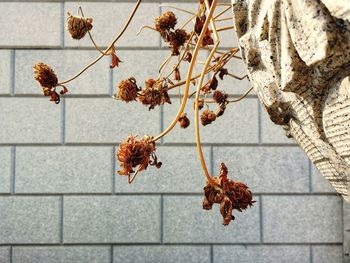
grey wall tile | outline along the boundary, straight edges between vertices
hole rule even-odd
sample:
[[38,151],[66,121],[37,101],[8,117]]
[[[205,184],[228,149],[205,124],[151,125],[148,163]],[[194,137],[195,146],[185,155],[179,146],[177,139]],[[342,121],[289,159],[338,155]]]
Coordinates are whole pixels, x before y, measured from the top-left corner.
[[336,193],[336,191],[332,186],[329,181],[325,178],[323,176],[317,169],[315,165],[312,165],[311,182],[312,180],[312,191],[316,193]]
[[145,135],[154,135],[159,133],[160,129],[160,115],[159,108],[149,112],[144,106],[139,103],[133,102],[127,104],[121,101],[117,101],[111,98],[104,99],[100,98],[88,99],[85,98],[77,99],[70,98],[66,100],[66,142],[87,143],[87,142],[102,143],[115,143],[123,141],[131,134],[138,134],[141,138]]
[[59,212],[60,206],[58,197],[26,197],[2,196],[0,199],[0,244],[25,243],[57,243],[60,241],[59,232],[59,218],[60,220]]
[[214,205],[212,210],[208,211],[202,209],[202,196],[164,196],[164,242],[169,243],[223,243],[228,242],[243,243],[260,242],[259,205],[257,204],[242,213],[235,211],[233,215],[237,218],[227,226],[222,226],[222,217],[219,210],[219,205]]
[[220,163],[223,162],[228,166],[230,173],[230,178],[236,180],[244,182],[250,187],[253,192],[265,193],[304,192],[309,192],[309,181],[308,160],[305,154],[299,148],[293,147],[214,147],[214,173],[217,174],[220,168]]
[[[129,193],[133,192],[154,193],[192,193],[197,192],[202,194],[205,181],[206,183],[199,159],[197,156],[197,151],[195,147],[169,147],[161,146],[157,148],[156,153],[159,159],[162,163],[162,167],[159,169],[149,166],[147,170],[140,173],[132,184],[128,184],[126,177],[116,174],[115,183],[116,192]],[[203,154],[205,155],[208,168],[210,171],[209,148],[203,148]],[[119,162],[117,161],[116,169],[119,170]]]
[[300,242],[328,243],[342,242],[342,221],[339,215],[341,212],[341,201],[340,197],[334,196],[262,196],[263,218],[263,232],[264,242],[272,243],[287,242],[297,243]]
[[[120,32],[134,7],[135,3],[127,2],[111,3],[87,2],[83,3],[79,2],[67,2],[65,5],[65,16],[68,11],[69,13],[76,14],[78,6],[82,6],[85,16],[93,18],[93,28],[91,32],[98,45],[105,47],[109,45],[116,35]],[[145,30],[138,36],[135,34],[140,30],[142,26],[147,25],[153,26],[153,19],[159,15],[159,10],[158,3],[143,3],[137,12],[134,20],[130,24],[127,30],[117,43],[117,47],[123,46],[146,47],[150,46],[155,47],[159,47],[159,35],[157,32],[149,30]],[[88,36],[78,41],[71,38],[68,32],[65,29],[65,45],[70,47],[93,46]]]
[[13,263],[27,263],[31,262],[40,263],[87,263],[85,262],[94,263],[110,263],[110,247],[104,246],[71,246],[73,247],[65,246],[58,247],[56,246],[19,246],[13,248]]
[[339,263],[343,262],[343,250],[342,246],[336,245],[338,246],[312,246],[312,248],[313,262],[318,263]]
[[[110,193],[112,188],[111,183],[112,151],[113,147],[18,147],[16,154],[16,193]],[[31,160],[30,165],[28,165],[28,160]]]
[[1,74],[0,83],[0,94],[10,94],[12,79],[12,67],[11,69],[12,52],[9,50],[0,50],[0,70]]
[[[36,63],[42,62],[51,66],[57,75],[59,82],[63,81],[71,77],[77,73],[100,54],[96,51],[76,50],[21,50],[16,51],[15,66],[16,70],[15,77],[15,90],[16,94],[42,94],[42,89],[39,84],[34,78],[33,67]],[[110,71],[109,66],[110,62],[110,58],[104,58],[92,68],[76,79],[66,85],[69,90],[68,94],[88,94],[109,95],[110,91],[109,77]]]
[[2,120],[0,132],[0,143],[59,143],[61,140],[61,116],[60,114],[61,110],[60,106],[50,102],[48,98],[12,98],[0,98],[1,111],[0,112],[0,119]]
[[0,193],[8,193],[10,192],[11,184],[11,147],[0,147]]
[[0,262],[3,263],[10,263],[10,247],[0,247]]
[[224,245],[222,246],[214,246],[214,262],[227,263],[233,262],[232,259],[234,262],[257,263],[255,262],[264,263],[310,263],[310,257],[309,246],[288,246],[284,245],[272,246],[261,245],[251,246],[232,246]]
[[[243,143],[247,143],[249,144],[258,143],[258,104],[257,99],[250,98],[235,104],[227,106],[226,113],[210,125],[204,126],[200,124],[201,138],[202,143]],[[185,110],[191,121],[191,126],[186,129],[181,129],[178,125],[164,138],[164,142],[169,143],[195,143],[194,120],[193,102],[189,101]],[[178,101],[175,98],[172,105],[165,105],[164,110],[164,127],[167,127],[176,115],[179,105]],[[210,109],[216,112],[216,105],[211,104]]]
[[83,197],[64,197],[64,242],[69,243],[152,243],[160,241],[160,198],[156,196],[87,196]]
[[[0,30],[0,36],[7,36],[0,39],[0,46],[16,46],[20,47],[25,46],[29,46],[56,47],[61,45],[61,5],[58,3],[34,3],[12,2],[2,2],[0,5],[0,10],[2,10],[2,14],[0,20],[1,27]],[[20,18],[16,15],[20,14]],[[16,29],[14,31],[14,24]]]
[[170,263],[180,262],[195,263],[210,263],[210,246],[114,246],[114,263],[139,263],[143,262],[156,263],[161,263],[165,262]]

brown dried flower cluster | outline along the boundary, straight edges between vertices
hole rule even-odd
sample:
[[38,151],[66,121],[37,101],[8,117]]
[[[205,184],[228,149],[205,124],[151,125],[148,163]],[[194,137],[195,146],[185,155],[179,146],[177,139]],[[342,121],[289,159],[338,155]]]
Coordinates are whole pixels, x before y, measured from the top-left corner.
[[93,20],[92,18],[85,18],[71,15],[68,11],[67,25],[67,29],[70,34],[74,40],[75,39],[79,40],[81,39],[85,36],[87,32],[91,30],[93,26],[92,24]]
[[172,53],[173,56],[178,56],[180,52],[179,50],[185,43],[189,38],[189,36],[185,30],[183,29],[175,29],[175,27],[177,23],[177,19],[174,13],[170,11],[168,11],[163,14],[155,19],[155,28],[160,34],[162,38],[165,42],[169,43]]
[[[194,32],[196,33],[196,37],[195,40],[198,41],[198,38],[202,31],[204,24],[206,20],[206,15],[204,14],[201,16],[197,16],[194,28]],[[214,41],[211,35],[213,30],[207,29],[201,45],[204,46],[213,45],[214,43]]]
[[236,219],[232,214],[233,210],[235,209],[241,212],[251,206],[257,201],[252,201],[252,193],[244,183],[238,182],[228,179],[227,174],[228,174],[228,170],[225,164],[221,162],[221,168],[219,176],[213,177],[212,178],[214,182],[213,184],[208,183],[204,188],[204,194],[203,209],[208,210],[212,209],[213,204],[216,203],[220,204],[220,211],[222,215],[223,219],[223,225],[228,225],[230,221]]
[[124,80],[121,81],[118,85],[118,93],[114,96],[117,98],[121,100],[126,102],[135,101],[138,95],[138,93],[140,90],[136,83],[136,79],[132,77],[131,78]]
[[121,175],[125,175],[129,176],[135,172],[133,169],[138,165],[137,172],[142,171],[147,169],[148,165],[153,165],[160,169],[162,163],[157,161],[157,157],[155,154],[155,143],[150,136],[146,136],[139,141],[136,137],[131,135],[124,141],[120,144],[119,149],[116,156],[121,165],[122,170],[117,172]]
[[43,92],[45,96],[50,96],[50,101],[54,101],[57,105],[60,101],[60,95],[63,95],[68,92],[68,89],[64,86],[60,85],[62,88],[59,94],[56,92],[56,88],[58,85],[58,80],[57,76],[53,70],[50,66],[40,62],[34,65],[34,79],[38,81],[40,84],[42,88]]
[[185,129],[186,128],[190,125],[190,121],[189,118],[188,118],[186,113],[182,113],[182,115],[180,117],[178,121],[179,121],[180,127]]
[[214,112],[208,109],[203,111],[200,117],[202,125],[205,126],[212,123],[214,121],[215,121],[217,116],[216,115]]
[[157,81],[153,79],[149,79],[145,81],[146,87],[140,91],[139,100],[141,103],[145,105],[149,105],[149,110],[154,109],[155,106],[160,105],[167,103],[171,104],[171,101],[169,96],[167,92],[167,86],[164,86],[164,85],[163,81]]

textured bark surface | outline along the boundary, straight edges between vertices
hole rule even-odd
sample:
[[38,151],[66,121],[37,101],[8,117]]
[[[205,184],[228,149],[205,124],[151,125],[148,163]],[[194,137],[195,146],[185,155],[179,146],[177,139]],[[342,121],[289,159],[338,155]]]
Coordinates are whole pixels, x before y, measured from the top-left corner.
[[345,200],[349,201],[350,181],[350,87],[349,79],[350,71],[350,7],[346,0],[233,0],[233,10],[236,29],[243,58],[247,67],[249,78],[272,121],[285,129],[288,137],[292,137],[304,150],[322,174]]

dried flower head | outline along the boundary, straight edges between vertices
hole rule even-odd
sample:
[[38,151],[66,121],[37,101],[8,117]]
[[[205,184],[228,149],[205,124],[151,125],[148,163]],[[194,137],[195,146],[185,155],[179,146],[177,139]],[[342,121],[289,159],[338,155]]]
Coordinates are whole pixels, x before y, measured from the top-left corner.
[[140,90],[136,83],[136,79],[132,77],[133,78],[125,79],[127,80],[122,80],[118,85],[118,92],[115,97],[123,101],[128,102],[136,100],[136,99],[138,95],[138,91]]
[[174,70],[174,80],[176,81],[180,81],[181,79],[181,75],[178,67],[177,66]]
[[228,225],[232,219],[234,221],[234,217],[232,214],[233,210],[235,209],[241,212],[251,206],[256,202],[252,200],[252,193],[244,183],[238,182],[228,179],[227,174],[228,174],[228,170],[225,164],[221,162],[221,168],[219,176],[212,177],[213,183],[208,183],[204,188],[204,192],[203,209],[207,210],[211,209],[214,203],[220,204],[220,211],[222,215],[223,219],[223,225]]
[[216,103],[221,104],[225,104],[227,101],[228,95],[223,91],[221,91],[215,90],[213,94],[213,98]]
[[180,47],[183,46],[186,41],[187,40],[189,39],[189,35],[187,33],[184,29],[176,29],[175,32],[170,32],[169,35],[169,40],[172,53],[173,56],[178,56]]
[[186,113],[182,113],[182,114],[179,119],[178,121],[179,121],[181,129],[182,128],[186,128],[190,125],[190,121],[189,118],[188,118]]
[[216,115],[213,111],[209,110],[204,110],[201,115],[201,117],[200,115],[202,125],[205,126],[212,123],[214,121],[215,121],[217,116]]
[[226,109],[226,104],[221,104],[216,112],[216,116],[219,117],[223,115]]
[[192,58],[192,53],[188,51],[187,51],[185,56],[183,60],[189,62],[191,62]]
[[149,79],[144,83],[146,83],[146,87],[140,91],[139,100],[143,105],[149,105],[149,110],[154,109],[155,106],[160,105],[167,103],[171,104],[171,101],[169,96],[167,92],[167,87],[163,86],[163,82],[161,81],[157,81],[153,79]]
[[142,171],[147,169],[148,165],[153,165],[160,169],[162,163],[157,161],[157,157],[155,154],[155,143],[150,136],[145,136],[140,141],[136,137],[131,135],[124,141],[120,145],[118,151],[116,155],[117,158],[120,163],[122,170],[117,172],[121,175],[125,175],[129,176],[135,172],[133,169],[138,166],[137,171]]
[[[50,66],[49,66],[41,62],[34,65],[34,79],[38,81],[40,84],[42,88],[43,94],[50,97],[50,101],[54,101],[57,105],[60,101],[60,95],[63,95],[68,92],[68,90],[65,86],[61,85],[58,85],[58,81],[57,76]],[[58,93],[56,91],[56,87],[59,86],[63,89]]]
[[122,62],[116,54],[116,48],[113,46],[112,45],[111,52],[112,50],[111,55],[111,61],[110,68],[120,67],[119,66],[119,64]]
[[177,23],[177,19],[174,13],[170,11],[168,11],[156,18],[155,19],[155,27],[157,31],[162,32],[167,31],[174,28]]
[[43,88],[52,88],[56,87],[58,83],[58,79],[57,76],[53,70],[50,66],[40,62],[40,63],[35,64],[33,68],[34,68],[34,79],[38,81]]
[[85,36],[88,31],[92,29],[92,23],[93,19],[91,18],[85,18],[71,15],[68,11],[67,25],[67,29],[72,37],[73,39],[77,39],[77,40],[81,39]]
[[222,78],[226,75],[228,75],[228,70],[225,68],[221,68],[219,71],[219,77],[222,81],[224,79]]

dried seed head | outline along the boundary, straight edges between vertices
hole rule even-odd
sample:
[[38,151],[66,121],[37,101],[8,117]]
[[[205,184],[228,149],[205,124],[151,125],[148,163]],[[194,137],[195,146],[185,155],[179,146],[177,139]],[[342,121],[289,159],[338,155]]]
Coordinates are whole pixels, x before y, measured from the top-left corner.
[[180,72],[178,67],[177,66],[174,70],[174,80],[179,81],[181,80],[181,77]]
[[153,138],[149,136],[145,136],[144,138],[140,140],[136,139],[137,136],[130,136],[120,144],[118,151],[116,155],[117,158],[120,163],[122,170],[117,172],[121,175],[125,175],[129,176],[136,171],[132,170],[138,165],[138,171],[146,170],[149,164],[160,168],[162,162],[158,162],[155,153],[155,142],[152,141]]
[[173,56],[178,56],[179,54],[179,48],[184,45],[185,41],[189,39],[189,35],[187,33],[184,29],[176,29],[175,32],[170,32],[169,35],[169,40],[172,53]]
[[35,64],[33,68],[34,68],[34,79],[38,81],[43,88],[53,88],[57,86],[58,82],[57,76],[53,70],[50,66],[40,62],[40,63]]
[[188,61],[186,62],[191,62],[192,58],[192,53],[188,51],[187,51],[185,56],[183,60]]
[[228,170],[225,164],[221,162],[221,167],[219,176],[213,177],[214,185],[208,182],[204,189],[204,194],[203,209],[210,210],[215,202],[216,203],[220,204],[220,211],[222,215],[223,219],[223,225],[228,225],[232,219],[234,221],[234,217],[231,212],[235,209],[241,212],[251,206],[256,202],[252,200],[252,193],[244,183],[238,182],[228,179],[227,174],[228,174]]
[[160,105],[167,103],[171,104],[171,101],[166,89],[167,87],[163,85],[162,81],[156,81],[152,79],[148,79],[147,81],[146,79],[146,87],[140,91],[139,100],[142,104],[147,105],[149,105],[149,110],[154,109],[155,106]]
[[226,105],[225,104],[221,104],[223,105],[220,105],[216,113],[216,116],[219,117],[223,115],[226,109]]
[[181,129],[182,128],[186,128],[190,125],[190,121],[189,118],[188,118],[186,113],[182,113],[182,114],[179,119],[178,121],[179,121]]
[[209,85],[209,89],[212,90],[216,90],[218,86],[218,81],[216,77],[214,76],[211,80]]
[[133,78],[125,79],[127,80],[122,80],[118,85],[118,92],[115,97],[123,101],[128,102],[136,100],[138,93],[139,89],[136,83],[136,79],[132,77]]
[[92,23],[93,19],[91,18],[86,18],[74,16],[72,15],[68,12],[67,25],[67,29],[72,37],[73,39],[77,39],[78,40],[84,37],[88,31],[92,29]]
[[167,31],[174,28],[177,23],[177,19],[174,13],[170,11],[166,12],[157,18],[155,18],[155,27],[157,31],[162,32]]
[[215,90],[213,94],[213,98],[215,102],[219,104],[223,104],[227,102],[228,95],[225,92],[221,91]]
[[205,126],[212,123],[212,122],[216,120],[216,115],[213,111],[209,110],[204,110],[201,115],[201,117],[200,115],[202,125]]
[[219,77],[222,81],[224,79],[222,78],[226,75],[228,75],[228,70],[225,68],[221,68],[219,71]]

